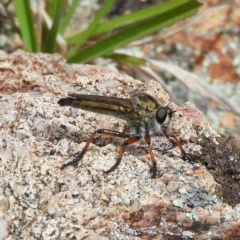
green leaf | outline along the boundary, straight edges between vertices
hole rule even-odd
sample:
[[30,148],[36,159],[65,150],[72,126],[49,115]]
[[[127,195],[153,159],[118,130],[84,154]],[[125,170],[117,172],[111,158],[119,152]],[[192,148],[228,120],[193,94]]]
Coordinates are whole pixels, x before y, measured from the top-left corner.
[[59,28],[59,32],[60,34],[64,34],[64,33],[66,29],[69,25],[73,17],[73,15],[76,9],[79,4],[79,0],[73,0],[73,1],[70,7],[69,8],[67,13],[61,23]]
[[58,2],[59,1],[52,0],[48,0],[44,3],[46,3],[46,10],[49,16],[49,17],[53,19],[57,8]]
[[78,40],[76,44],[72,50],[70,55],[75,55],[78,50],[92,34],[94,32],[98,25],[100,21],[103,17],[108,11],[115,1],[116,0],[106,0],[99,10],[97,12],[94,17],[94,18],[87,28],[78,35]]
[[135,23],[138,21],[141,21],[148,18],[153,16],[158,15],[172,9],[185,3],[189,2],[189,0],[178,0],[176,1],[169,1],[165,3],[157,4],[151,6],[137,11],[132,12],[128,14],[113,18],[113,19],[104,22],[100,24],[94,33],[94,36],[107,32],[111,31],[111,30],[126,26],[127,25]]
[[50,30],[46,31],[46,35],[43,41],[44,41],[43,46],[43,51],[46,52],[50,53],[54,53],[56,48],[56,39],[58,32],[60,21],[63,13],[64,7],[64,0],[53,0],[54,3],[51,9],[51,15],[53,15],[53,24]]
[[146,61],[144,61],[144,60],[137,57],[131,56],[126,54],[112,53],[114,54],[105,55],[104,57],[113,59],[113,60],[121,62],[128,63],[141,66],[146,66]]
[[201,5],[201,4],[194,0],[189,0],[188,2],[165,12],[148,19],[128,28],[121,31],[99,42],[94,45],[87,48],[83,50],[77,54],[69,58],[68,62],[72,63],[73,62],[88,62],[96,58],[110,53],[114,50],[127,44],[130,42],[148,35],[178,21],[195,13]]
[[29,2],[28,0],[22,0],[24,1],[18,0],[14,0],[14,5],[17,17],[19,22],[21,34],[27,50],[30,52],[37,52],[36,36],[35,35],[33,21],[30,7]]
[[[101,34],[105,32],[108,32],[114,29],[116,29],[120,27],[123,27],[130,24],[136,23],[145,19],[155,16],[172,9],[173,8],[181,5],[187,2],[189,2],[189,0],[176,0],[174,1],[169,1],[165,3],[157,4],[144,9],[138,10],[122,16],[116,17],[113,19],[104,22],[98,25],[98,26],[94,32],[93,31],[93,36],[95,36]],[[68,44],[69,43],[74,43],[78,42],[80,37],[81,37],[82,32],[79,33],[75,34],[67,39]]]

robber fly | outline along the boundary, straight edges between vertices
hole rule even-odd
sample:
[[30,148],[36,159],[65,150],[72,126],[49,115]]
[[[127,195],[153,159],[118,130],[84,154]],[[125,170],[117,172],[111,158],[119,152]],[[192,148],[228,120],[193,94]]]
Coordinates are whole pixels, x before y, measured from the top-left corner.
[[168,132],[168,127],[174,112],[168,106],[164,107],[159,104],[155,98],[145,93],[137,93],[132,98],[128,99],[113,97],[109,97],[93,95],[70,93],[69,97],[60,99],[58,102],[61,106],[71,106],[75,108],[80,108],[84,110],[90,111],[107,115],[111,115],[126,120],[130,125],[131,133],[128,134],[108,129],[99,129],[92,133],[81,153],[72,161],[67,163],[62,166],[62,169],[70,165],[72,165],[76,167],[84,155],[93,139],[96,134],[102,134],[117,137],[127,138],[127,140],[121,145],[116,163],[111,168],[105,172],[107,174],[115,170],[121,162],[123,152],[125,147],[138,141],[143,137],[148,145],[148,150],[151,158],[152,164],[151,170],[153,179],[155,178],[157,172],[156,163],[151,145],[150,136],[158,136],[165,135],[170,142],[177,145],[180,149],[184,158],[185,152],[180,142],[175,136]]

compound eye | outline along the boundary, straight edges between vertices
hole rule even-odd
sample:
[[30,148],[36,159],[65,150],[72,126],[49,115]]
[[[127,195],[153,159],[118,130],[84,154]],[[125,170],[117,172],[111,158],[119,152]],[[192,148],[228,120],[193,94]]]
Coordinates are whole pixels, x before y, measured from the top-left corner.
[[170,108],[168,107],[160,107],[157,112],[156,115],[156,119],[158,123],[162,125],[163,124],[168,124],[170,121],[172,116],[172,112]]

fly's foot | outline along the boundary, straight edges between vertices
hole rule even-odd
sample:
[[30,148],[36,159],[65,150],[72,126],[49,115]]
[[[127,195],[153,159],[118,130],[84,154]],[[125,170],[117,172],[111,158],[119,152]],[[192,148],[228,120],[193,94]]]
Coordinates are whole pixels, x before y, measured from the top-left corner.
[[153,179],[157,177],[157,170],[156,165],[152,165],[154,166],[150,167],[150,170],[151,178],[153,178]]
[[78,164],[80,161],[82,157],[81,155],[83,154],[81,154],[79,155],[71,161],[65,164],[63,164],[61,168],[62,170],[69,166],[72,166],[76,168],[78,165]]
[[104,176],[108,176],[108,174],[112,172],[117,168],[121,161],[120,157],[119,159],[118,157],[117,162],[109,169],[110,170],[104,171]]
[[200,158],[201,160],[201,154],[197,153],[186,153],[188,154],[184,154],[186,155],[182,157],[183,159],[184,160],[190,162],[201,162]]
[[105,178],[107,178],[109,174],[108,171],[104,171],[103,174]]
[[186,161],[190,161],[188,162],[192,161],[192,157],[189,153],[185,153],[183,154],[182,155],[182,159]]

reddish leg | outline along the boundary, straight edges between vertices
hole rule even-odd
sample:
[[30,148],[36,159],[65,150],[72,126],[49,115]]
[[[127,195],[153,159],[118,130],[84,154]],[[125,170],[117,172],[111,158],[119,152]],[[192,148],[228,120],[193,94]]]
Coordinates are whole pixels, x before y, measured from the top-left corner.
[[183,159],[186,159],[187,155],[180,142],[177,137],[176,137],[172,134],[167,132],[166,128],[162,127],[162,130],[164,134],[170,143],[175,144],[178,146],[181,151]]
[[138,139],[139,141],[141,137],[138,135],[134,135],[136,136],[133,136],[128,139],[121,145],[118,156],[117,161],[110,169],[104,172],[106,174],[107,174],[113,171],[117,168],[121,161],[123,152],[124,151],[124,147],[128,145],[132,144],[138,141]]
[[131,134],[127,134],[111,130],[105,129],[99,129],[92,133],[92,134],[88,140],[82,151],[76,158],[69,162],[65,164],[60,168],[63,169],[68,166],[72,165],[75,167],[77,166],[79,162],[83,157],[87,150],[90,144],[93,140],[96,134],[102,134],[110,136],[118,137],[129,138],[128,140],[123,143],[120,149],[117,161],[112,168],[111,168],[107,171],[104,173],[108,173],[116,169],[117,167],[120,163],[124,149],[125,146],[133,143],[139,140],[140,138],[140,136],[131,136]]
[[156,167],[156,163],[152,148],[150,144],[151,144],[151,142],[150,137],[147,133],[144,137],[145,140],[148,145],[148,150],[151,158],[152,164],[153,164],[151,169],[152,173],[152,178],[156,178],[157,169]]

